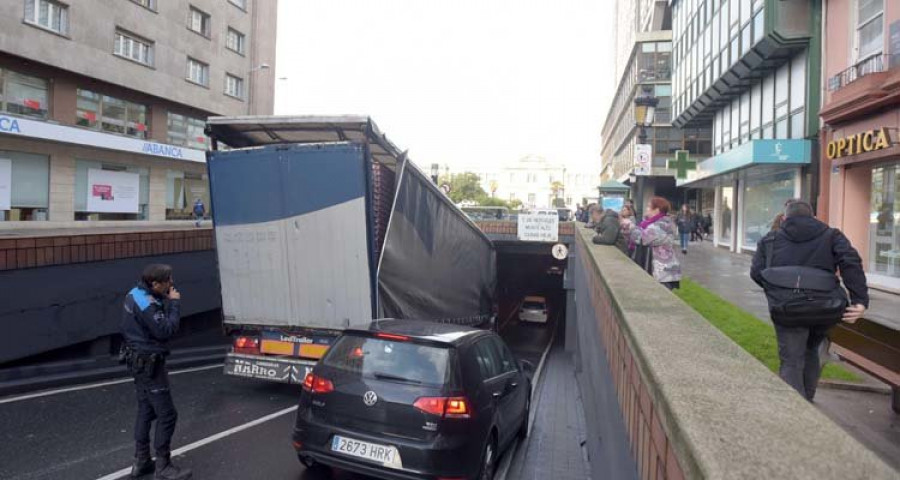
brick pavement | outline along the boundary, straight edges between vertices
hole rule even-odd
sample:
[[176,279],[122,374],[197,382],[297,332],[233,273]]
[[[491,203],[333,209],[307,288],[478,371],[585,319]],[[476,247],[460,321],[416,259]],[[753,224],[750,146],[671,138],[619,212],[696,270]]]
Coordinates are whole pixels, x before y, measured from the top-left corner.
[[590,469],[582,445],[586,438],[586,426],[581,397],[576,381],[574,364],[570,354],[565,352],[561,345],[556,345],[548,355],[544,369],[543,380],[535,400],[535,421],[526,444],[520,446],[514,463],[507,478],[518,480],[575,480],[590,479]]

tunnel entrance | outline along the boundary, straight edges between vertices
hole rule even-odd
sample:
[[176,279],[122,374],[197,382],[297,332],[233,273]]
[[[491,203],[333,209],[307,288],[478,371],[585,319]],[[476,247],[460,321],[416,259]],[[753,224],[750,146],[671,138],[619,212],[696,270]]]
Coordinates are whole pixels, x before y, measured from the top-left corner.
[[[552,254],[552,244],[509,241],[495,241],[497,260],[498,331],[518,357],[528,360],[537,365],[555,330],[560,338],[564,338],[564,327],[566,315],[566,294],[563,281],[568,260],[556,260]],[[540,322],[540,316],[529,313],[522,314],[523,306],[535,308],[540,303],[529,297],[540,297],[546,300],[547,323]]]

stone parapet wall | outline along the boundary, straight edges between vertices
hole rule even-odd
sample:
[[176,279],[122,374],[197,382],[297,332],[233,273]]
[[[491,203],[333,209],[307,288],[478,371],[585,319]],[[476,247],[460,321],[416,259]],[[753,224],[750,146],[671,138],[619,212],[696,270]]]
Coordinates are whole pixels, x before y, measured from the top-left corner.
[[[899,474],[815,408],[769,370],[707,322],[700,315],[660,285],[614,247],[591,245],[592,231],[578,227],[573,260],[577,310],[574,326],[577,330],[576,365],[588,423],[592,471],[610,478],[671,479],[897,479]],[[627,453],[615,440],[621,436],[628,440]]]

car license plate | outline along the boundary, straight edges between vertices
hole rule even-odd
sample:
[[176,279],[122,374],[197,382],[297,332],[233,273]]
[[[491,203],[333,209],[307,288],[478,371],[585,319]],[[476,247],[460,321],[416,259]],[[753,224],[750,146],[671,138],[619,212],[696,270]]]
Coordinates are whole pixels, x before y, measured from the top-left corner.
[[340,436],[334,436],[332,442],[331,450],[340,453],[373,461],[392,468],[402,468],[402,464],[399,453],[395,447],[382,445],[348,438]]

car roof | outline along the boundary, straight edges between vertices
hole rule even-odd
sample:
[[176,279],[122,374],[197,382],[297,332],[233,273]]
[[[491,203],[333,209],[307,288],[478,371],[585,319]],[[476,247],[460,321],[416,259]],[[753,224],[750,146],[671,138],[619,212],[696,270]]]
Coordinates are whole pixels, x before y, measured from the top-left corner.
[[546,302],[545,297],[539,296],[526,296],[524,300],[526,302]]
[[480,337],[489,335],[488,331],[471,327],[446,323],[442,323],[420,320],[381,319],[373,321],[367,330],[357,329],[347,329],[344,333],[354,333],[358,335],[371,336],[378,333],[386,333],[407,336],[417,340],[423,340],[428,342],[445,344],[457,346]]

